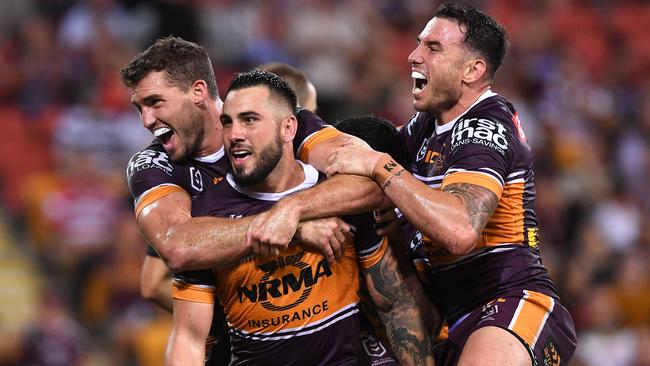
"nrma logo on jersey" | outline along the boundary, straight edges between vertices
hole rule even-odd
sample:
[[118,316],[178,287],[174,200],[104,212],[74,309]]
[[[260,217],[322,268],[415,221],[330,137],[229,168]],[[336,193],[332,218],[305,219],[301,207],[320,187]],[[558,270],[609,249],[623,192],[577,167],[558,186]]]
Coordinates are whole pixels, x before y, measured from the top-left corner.
[[[330,277],[333,273],[326,260],[322,258],[314,267],[302,261],[305,251],[293,255],[280,256],[276,259],[258,266],[265,273],[258,283],[247,286],[239,287],[238,292],[240,304],[247,300],[253,303],[260,302],[265,309],[273,311],[283,311],[296,307],[307,299],[313,286],[323,277]],[[272,276],[277,272],[281,272],[281,276]]]
[[455,124],[452,132],[451,149],[453,150],[462,145],[468,144],[483,145],[497,150],[499,153],[504,154],[508,147],[508,142],[505,136],[506,130],[502,124],[486,119],[472,118],[461,120]]
[[163,170],[167,174],[171,176],[173,168],[169,162],[168,156],[166,153],[152,150],[143,150],[131,158],[127,167],[127,177],[131,177],[136,172],[152,168]]

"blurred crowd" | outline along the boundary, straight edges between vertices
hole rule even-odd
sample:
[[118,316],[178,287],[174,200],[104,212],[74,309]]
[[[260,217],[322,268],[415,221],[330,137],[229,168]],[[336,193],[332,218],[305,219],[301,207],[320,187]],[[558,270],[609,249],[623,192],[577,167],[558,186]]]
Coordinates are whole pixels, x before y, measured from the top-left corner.
[[[423,0],[202,0],[0,0],[0,167],[0,217],[11,233],[0,244],[0,277],[12,276],[9,266],[19,255],[38,281],[21,281],[17,276],[3,282],[0,297],[12,297],[9,285],[34,288],[33,302],[6,301],[0,308],[0,336],[14,341],[0,342],[0,365],[161,365],[171,317],[140,298],[139,273],[145,246],[136,227],[124,173],[126,160],[153,138],[142,126],[119,79],[119,70],[137,53],[161,36],[172,34],[203,44],[211,52],[221,92],[226,89],[232,74],[268,61],[284,61],[304,70],[319,91],[319,114],[329,121],[371,113],[402,125],[412,114],[410,91],[412,84],[407,56],[416,44],[416,37],[440,2]],[[641,0],[489,0],[471,2],[506,25],[511,45],[503,69],[498,73],[494,90],[514,102],[534,151],[542,255],[575,321],[580,341],[572,365],[650,365],[650,186],[650,22],[650,4]]]

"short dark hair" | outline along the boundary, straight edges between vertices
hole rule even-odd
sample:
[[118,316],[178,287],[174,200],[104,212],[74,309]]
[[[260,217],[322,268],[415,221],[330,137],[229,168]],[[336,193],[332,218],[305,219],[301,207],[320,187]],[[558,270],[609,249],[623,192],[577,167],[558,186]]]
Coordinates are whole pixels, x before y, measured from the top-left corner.
[[206,82],[210,96],[215,99],[219,96],[213,67],[207,49],[197,44],[178,37],[169,36],[159,39],[147,49],[137,55],[121,70],[120,74],[123,84],[130,88],[134,87],[151,72],[163,71],[171,84],[187,91],[195,81],[202,80]]
[[270,95],[282,99],[291,109],[292,113],[296,113],[297,105],[296,93],[292,90],[284,80],[275,74],[264,70],[254,69],[255,70],[236,74],[231,83],[226,94],[226,95],[232,91],[251,87],[262,86],[266,87],[269,91]]
[[304,107],[307,103],[307,99],[309,95],[309,84],[310,82],[304,72],[286,63],[270,62],[269,63],[263,64],[257,67],[257,69],[268,71],[277,75],[287,82],[287,83],[294,91],[297,97],[298,104]]
[[395,161],[404,166],[408,163],[406,151],[399,134],[399,132],[391,122],[383,118],[370,115],[365,116],[349,118],[334,123],[334,127],[343,132],[360,138],[370,145],[372,149],[389,154]]
[[460,26],[464,26],[466,30],[463,42],[466,46],[482,55],[486,59],[488,72],[491,79],[493,79],[496,72],[501,66],[506,52],[507,47],[506,32],[502,25],[497,22],[494,18],[469,5],[453,4],[444,4],[439,7],[434,16],[435,17],[448,19],[456,21]]

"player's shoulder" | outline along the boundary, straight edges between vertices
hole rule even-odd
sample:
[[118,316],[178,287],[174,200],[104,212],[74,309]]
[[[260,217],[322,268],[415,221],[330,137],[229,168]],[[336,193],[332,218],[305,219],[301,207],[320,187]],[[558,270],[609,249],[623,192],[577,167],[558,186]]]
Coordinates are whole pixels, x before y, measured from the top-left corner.
[[154,171],[171,177],[175,169],[180,165],[171,160],[169,156],[160,143],[154,140],[149,146],[133,154],[127,165],[126,171],[127,179],[131,180],[136,174],[149,171]]
[[512,120],[516,114],[516,111],[513,105],[504,97],[495,93],[491,93],[488,97],[484,99],[471,108],[461,119],[465,120],[472,119],[478,120],[483,119],[498,123],[511,130],[513,126]]

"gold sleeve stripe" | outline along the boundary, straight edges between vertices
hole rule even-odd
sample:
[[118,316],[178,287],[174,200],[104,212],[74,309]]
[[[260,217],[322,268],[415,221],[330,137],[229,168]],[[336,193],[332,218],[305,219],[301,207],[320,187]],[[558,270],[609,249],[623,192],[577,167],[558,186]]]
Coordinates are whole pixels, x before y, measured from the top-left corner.
[[377,264],[384,256],[386,252],[388,244],[387,236],[384,236],[381,241],[378,248],[373,253],[368,256],[364,257],[361,261],[363,268],[370,268]]
[[172,289],[172,298],[175,299],[203,303],[208,303],[213,304],[215,301],[215,294],[214,290],[191,285],[183,284],[173,280]]
[[135,211],[136,219],[144,208],[150,204],[165,196],[174,192],[181,192],[188,193],[180,187],[175,185],[163,185],[161,186],[155,187],[148,191],[143,194],[138,200],[136,204]]
[[554,304],[554,299],[546,295],[532,291],[524,290],[525,295],[520,301],[514,316],[507,328],[514,332],[526,342],[530,347],[534,349],[536,341],[544,326],[548,317],[553,310]]
[[302,144],[300,148],[299,155],[299,159],[304,162],[308,162],[308,157],[313,147],[322,142],[333,138],[342,135],[343,133],[332,127],[326,127],[309,136]]
[[489,189],[497,195],[497,198],[500,198],[502,193],[503,189],[500,183],[494,178],[484,173],[463,171],[461,172],[456,172],[446,176],[443,180],[441,189],[443,189],[448,185],[458,183],[465,183],[477,185]]

